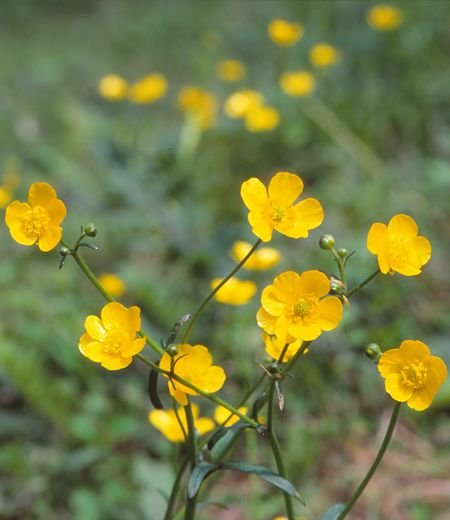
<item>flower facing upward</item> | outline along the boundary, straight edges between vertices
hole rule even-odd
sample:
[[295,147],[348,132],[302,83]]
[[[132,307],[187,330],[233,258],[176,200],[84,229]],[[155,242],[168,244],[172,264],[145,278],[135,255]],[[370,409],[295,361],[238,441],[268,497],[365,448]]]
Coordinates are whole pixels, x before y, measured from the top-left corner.
[[320,202],[313,198],[306,199],[294,205],[294,203],[303,191],[303,183],[299,176],[286,172],[279,172],[270,180],[268,191],[258,178],[251,178],[243,183],[241,187],[241,196],[245,205],[249,210],[248,219],[254,234],[263,241],[267,242],[271,240],[273,229],[291,238],[304,238],[308,236],[308,231],[317,227],[322,223],[324,215]]
[[[192,346],[188,344],[177,345],[178,352],[172,359],[169,354],[165,353],[162,357],[159,365],[161,369],[175,374],[204,391],[210,393],[214,393],[221,389],[225,381],[226,377],[224,370],[218,366],[212,365],[212,357],[206,347],[202,345],[198,345]],[[176,399],[178,403],[184,406],[188,404],[188,400],[187,395],[199,395],[196,391],[184,385],[171,377],[168,384],[170,394]]]
[[[264,248],[257,249],[244,264],[242,267],[249,270],[268,270],[278,264],[281,259],[281,254],[277,249],[269,247],[262,247]],[[251,249],[252,245],[243,241],[237,241],[233,244],[232,251],[232,256],[237,263],[241,262]]]
[[150,104],[155,102],[162,98],[166,94],[168,86],[166,78],[161,74],[151,74],[138,81],[131,86],[129,92],[129,98],[133,103],[140,104]]
[[[188,430],[186,414],[184,408],[181,407],[177,409],[178,417],[173,409],[163,410],[153,410],[148,415],[149,422],[156,428],[170,441],[176,443],[186,441],[185,434]],[[192,404],[192,412],[194,419],[194,424],[196,429],[201,436],[214,429],[215,425],[212,419],[199,417],[199,409],[196,404]]]
[[246,69],[245,65],[241,62],[237,60],[224,60],[218,63],[216,72],[218,77],[223,80],[229,82],[235,82],[240,81],[244,77],[246,73]]
[[391,218],[387,226],[381,223],[374,223],[370,228],[367,239],[367,247],[370,252],[377,256],[379,267],[383,274],[393,274],[396,272],[406,276],[412,276],[420,274],[422,266],[428,262],[431,256],[431,246],[428,240],[422,236],[418,236],[418,227],[414,220],[409,216],[402,214],[398,214]]
[[123,99],[127,96],[128,92],[128,84],[126,80],[119,75],[114,74],[110,74],[102,77],[99,82],[98,87],[98,91],[101,96],[105,99],[109,101],[119,101]]
[[245,116],[245,126],[248,131],[253,132],[263,132],[270,131],[277,127],[280,120],[280,116],[278,110],[273,107],[261,105],[262,106],[257,106],[247,112]]
[[292,23],[285,20],[279,19],[273,19],[268,26],[268,33],[271,40],[277,45],[286,47],[292,45],[300,39],[304,35],[304,30],[301,24],[297,23]]
[[[232,305],[240,305],[247,304],[255,294],[257,289],[255,282],[242,280],[232,277],[222,286],[214,296],[215,300],[221,303]],[[217,278],[211,282],[211,288],[215,289],[223,279]]]
[[385,390],[395,401],[406,402],[409,407],[417,411],[422,411],[430,406],[434,397],[447,376],[447,369],[442,359],[436,356],[431,356],[428,346],[419,340],[404,340],[399,348],[391,349],[382,354],[378,363],[378,369],[381,375],[385,380]]
[[284,272],[275,278],[273,283],[263,290],[261,298],[261,307],[257,314],[258,325],[269,335],[275,335],[281,343],[292,343],[294,338],[306,341],[314,340],[324,331],[330,331],[338,325],[342,316],[342,305],[340,299],[334,296],[326,296],[330,290],[330,283],[328,277],[322,272],[316,270],[304,271],[301,275],[291,271]]
[[257,91],[253,90],[243,90],[241,91],[237,91],[231,94],[226,100],[224,106],[224,110],[226,115],[231,118],[243,118],[252,110],[262,105],[264,101],[263,95]]
[[53,249],[60,242],[62,235],[62,229],[60,225],[66,215],[66,208],[63,202],[57,198],[57,193],[48,183],[35,183],[30,186],[28,197],[28,202],[14,201],[8,205],[6,210],[5,221],[10,231],[12,238],[21,245],[32,245],[36,243],[41,251],[47,252]]
[[340,57],[340,52],[336,48],[331,45],[324,43],[320,43],[315,45],[310,49],[309,54],[309,58],[311,62],[315,67],[320,68],[325,68],[334,65],[339,61]]
[[[265,349],[267,354],[275,360],[279,359],[287,342],[289,345],[285,352],[283,356],[282,362],[286,362],[290,360],[297,352],[303,343],[301,339],[297,339],[291,342],[286,341],[273,335],[269,335],[264,333],[263,336],[263,340],[265,344]],[[305,349],[305,353],[309,350]]]
[[[228,427],[233,425],[239,420],[239,416],[231,413],[228,409],[220,405],[215,408],[214,413],[214,419],[217,424]],[[247,414],[248,408],[244,406],[237,409],[243,414]]]
[[305,96],[309,94],[314,90],[315,86],[315,80],[312,74],[306,71],[299,70],[294,72],[285,73],[281,76],[279,81],[281,89],[287,94],[291,96],[300,97]]
[[393,6],[386,4],[378,4],[370,10],[367,16],[367,23],[374,29],[380,31],[390,31],[395,29],[403,22],[403,14],[401,10]]
[[186,86],[179,91],[178,100],[179,108],[195,120],[200,128],[204,129],[208,129],[214,126],[216,120],[217,108],[217,100],[215,96],[203,89],[192,86]]
[[114,274],[110,273],[102,273],[98,278],[101,284],[108,293],[115,298],[120,298],[125,292],[126,288],[124,283],[122,279],[118,276]]
[[94,315],[88,316],[85,321],[86,332],[80,337],[79,348],[80,352],[86,357],[109,370],[117,370],[127,367],[132,361],[132,357],[140,352],[144,347],[147,338],[136,336],[141,327],[140,310],[136,305],[128,308],[117,302],[113,302],[105,305],[102,310],[100,318]]

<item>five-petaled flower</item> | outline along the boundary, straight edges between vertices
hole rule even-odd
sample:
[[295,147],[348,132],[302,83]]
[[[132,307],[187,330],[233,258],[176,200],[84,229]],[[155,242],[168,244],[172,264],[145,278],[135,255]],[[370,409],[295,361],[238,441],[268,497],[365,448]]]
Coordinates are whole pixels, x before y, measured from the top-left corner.
[[101,317],[91,315],[86,318],[85,325],[86,332],[81,337],[79,343],[80,352],[89,359],[100,364],[108,370],[118,370],[126,367],[132,362],[132,358],[142,350],[147,338],[136,336],[141,327],[140,310],[136,305],[128,308],[117,302],[105,304],[101,312]]
[[[301,346],[302,346],[303,342],[301,339],[296,339],[291,342],[286,340],[282,338],[278,338],[277,336],[264,333],[263,336],[263,340],[265,344],[266,349],[266,353],[276,361],[285,362],[289,361],[298,351]],[[305,349],[304,353],[308,353],[308,349]],[[280,359],[281,355],[284,351],[283,357]],[[287,343],[288,347],[284,350]]]
[[397,272],[406,276],[412,276],[420,274],[422,266],[428,262],[431,256],[431,246],[428,240],[422,236],[418,236],[418,227],[415,221],[409,216],[402,214],[398,214],[391,218],[387,226],[382,223],[374,223],[370,228],[367,239],[367,246],[370,252],[377,256],[380,271],[384,274]]
[[[232,276],[214,295],[214,299],[219,302],[230,305],[243,305],[248,303],[257,291],[257,286],[255,282],[248,280],[240,280]],[[211,288],[214,289],[221,283],[222,279],[216,278],[211,283]]]
[[431,356],[428,346],[419,340],[404,340],[398,348],[390,349],[382,354],[378,363],[378,369],[381,375],[385,380],[385,390],[395,401],[406,402],[409,407],[417,411],[422,411],[430,406],[439,388],[444,382],[447,376],[447,369],[442,359],[436,356]]
[[41,251],[47,252],[53,249],[60,242],[62,235],[62,229],[60,226],[66,215],[66,208],[63,202],[57,198],[57,193],[48,183],[35,183],[30,186],[28,197],[28,202],[14,201],[8,205],[6,210],[5,221],[10,231],[12,238],[21,245],[32,245],[36,243]]
[[243,183],[241,187],[241,195],[245,205],[249,210],[248,219],[254,234],[263,241],[267,242],[271,240],[273,229],[291,238],[304,238],[308,236],[308,231],[317,227],[322,223],[324,216],[323,210],[318,200],[312,198],[308,198],[294,205],[294,203],[303,191],[303,183],[300,177],[295,174],[286,172],[279,172],[270,181],[268,190],[258,178],[251,178]]
[[303,36],[304,32],[303,26],[299,23],[291,22],[281,19],[272,19],[268,26],[268,33],[271,40],[277,45],[287,47],[292,45],[296,42]]
[[314,340],[324,331],[330,331],[338,325],[342,316],[342,303],[336,296],[326,296],[330,290],[330,283],[328,277],[322,272],[312,269],[301,274],[291,271],[284,272],[275,278],[273,283],[263,290],[261,298],[261,307],[257,314],[257,323],[268,335],[275,335],[281,343],[291,343],[295,339],[306,341]]
[[[262,247],[254,252],[243,265],[242,267],[249,270],[267,270],[277,265],[281,258],[281,254],[277,249],[270,247]],[[237,241],[233,244],[231,253],[234,260],[238,263],[242,261],[252,248],[250,243],[243,241]]]
[[[218,366],[212,365],[212,357],[207,348],[202,345],[197,345],[182,344],[177,345],[178,353],[172,357],[167,353],[162,356],[159,367],[165,371],[180,377],[205,392],[210,393],[214,393],[221,389],[225,381],[226,377],[224,370]],[[170,394],[176,399],[178,403],[184,406],[188,405],[188,400],[187,395],[198,395],[198,392],[180,382],[172,376],[165,374],[164,375],[169,378],[168,385]]]

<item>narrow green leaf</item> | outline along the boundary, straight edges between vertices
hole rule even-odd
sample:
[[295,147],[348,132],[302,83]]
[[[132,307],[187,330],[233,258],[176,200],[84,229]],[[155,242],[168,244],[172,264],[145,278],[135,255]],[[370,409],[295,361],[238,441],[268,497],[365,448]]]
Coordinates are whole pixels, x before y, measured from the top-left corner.
[[336,520],[345,507],[344,504],[339,503],[334,505],[329,509],[328,509],[326,513],[320,517],[320,520]]
[[157,390],[158,374],[157,370],[152,369],[149,374],[148,383],[148,394],[151,402],[153,406],[157,409],[163,409],[163,405],[159,398]]
[[236,423],[229,427],[221,427],[216,431],[208,442],[207,446],[209,450],[212,450],[218,441],[223,437],[230,431],[238,431],[249,427],[248,423],[242,420],[238,420]]
[[188,498],[191,499],[196,495],[204,479],[212,472],[217,468],[212,463],[204,462],[200,462],[192,471],[189,479],[188,486]]

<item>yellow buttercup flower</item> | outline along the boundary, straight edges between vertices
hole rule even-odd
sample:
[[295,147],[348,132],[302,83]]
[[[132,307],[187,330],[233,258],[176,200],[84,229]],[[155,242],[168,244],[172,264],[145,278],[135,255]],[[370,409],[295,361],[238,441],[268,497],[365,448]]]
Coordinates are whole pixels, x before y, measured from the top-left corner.
[[[284,354],[282,362],[286,362],[290,360],[297,352],[301,346],[303,342],[301,339],[296,339],[291,342],[283,338],[279,338],[273,335],[263,334],[263,340],[265,344],[265,349],[267,354],[275,360],[279,359],[283,351],[286,344],[289,343],[289,346]],[[305,349],[305,353],[309,350]]]
[[312,74],[306,71],[299,70],[299,71],[284,73],[280,78],[280,86],[283,91],[287,94],[291,96],[300,97],[305,96],[309,94],[314,90],[315,86],[315,80]]
[[398,214],[391,218],[387,226],[382,223],[374,223],[370,228],[367,239],[367,247],[370,252],[377,256],[379,267],[383,274],[393,274],[396,272],[406,276],[412,276],[420,274],[422,266],[428,262],[431,256],[431,246],[428,240],[422,236],[418,236],[418,227],[415,221],[409,216],[402,214]]
[[252,110],[262,105],[264,101],[263,95],[257,91],[248,89],[248,90],[237,91],[231,94],[226,100],[224,106],[224,110],[226,115],[231,118],[243,118]]
[[320,68],[324,68],[329,67],[336,64],[340,60],[341,54],[335,47],[329,44],[324,43],[320,43],[315,45],[310,49],[309,54],[309,58],[311,62],[315,67]]
[[0,208],[4,208],[11,200],[12,199],[12,195],[11,191],[7,188],[3,186],[0,186]]
[[218,77],[223,80],[229,82],[236,82],[241,80],[245,76],[246,72],[246,68],[244,64],[240,61],[236,60],[223,60],[218,64],[216,72]]
[[273,229],[291,238],[304,238],[308,236],[308,231],[317,227],[322,223],[324,216],[323,210],[318,200],[311,198],[306,199],[294,205],[294,203],[303,191],[303,183],[298,175],[286,172],[279,172],[270,181],[268,190],[258,178],[251,178],[243,183],[241,187],[241,196],[245,205],[249,210],[248,219],[254,234],[264,242],[271,241]]
[[334,296],[327,296],[330,290],[330,283],[328,277],[322,272],[315,270],[309,270],[301,274],[291,271],[284,272],[275,278],[273,283],[263,290],[261,298],[261,307],[257,314],[258,325],[269,335],[276,335],[280,342],[291,343],[293,338],[308,341],[314,340],[324,331],[329,331],[338,326],[342,316],[342,305],[340,299]]
[[[198,345],[181,344],[177,345],[178,353],[172,358],[167,352],[162,356],[159,367],[166,371],[171,372],[188,381],[202,390],[209,393],[214,393],[221,389],[225,381],[226,377],[224,370],[218,366],[212,365],[212,358],[206,346]],[[170,378],[168,384],[170,394],[176,399],[178,403],[184,406],[188,404],[188,400],[187,395],[198,395],[197,392],[179,382],[175,378]]]
[[367,23],[374,29],[380,31],[390,31],[396,29],[403,21],[403,14],[401,10],[396,7],[386,4],[378,4],[370,10],[367,16]]
[[105,305],[102,310],[100,317],[93,315],[87,317],[84,324],[86,331],[81,337],[79,343],[79,350],[86,357],[109,370],[118,370],[126,367],[132,362],[132,358],[144,348],[146,338],[136,336],[141,327],[140,310],[136,305],[128,308],[117,302],[113,302]]
[[128,83],[122,76],[114,74],[109,74],[102,77],[99,82],[98,87],[98,91],[101,96],[105,99],[109,101],[119,101],[123,99],[127,96],[128,92]]
[[280,46],[284,46],[285,47],[293,45],[296,42],[303,36],[304,30],[301,24],[297,23],[292,23],[285,20],[279,19],[273,19],[268,26],[268,32],[269,36],[274,43]]
[[102,273],[98,278],[101,284],[108,293],[115,298],[120,298],[125,292],[126,288],[124,283],[122,279],[118,276],[114,274],[110,273]]
[[28,202],[14,201],[8,205],[6,210],[5,221],[10,231],[12,238],[21,245],[32,245],[36,243],[41,251],[47,252],[53,249],[60,242],[62,235],[62,229],[60,226],[66,215],[66,208],[63,202],[57,198],[57,193],[48,183],[35,183],[30,186],[28,197]]
[[200,128],[204,129],[208,129],[214,126],[216,120],[217,110],[217,100],[215,96],[203,89],[191,86],[187,86],[180,91],[178,97],[178,104],[180,109],[195,119]]
[[[272,268],[280,262],[281,258],[281,254],[277,249],[269,247],[264,247],[255,251],[249,259],[244,263],[243,268],[250,270],[267,270]],[[241,241],[236,241],[232,247],[232,256],[237,263],[241,262],[253,246],[247,242]]]
[[428,346],[419,340],[404,340],[398,348],[388,350],[381,355],[378,364],[378,369],[381,375],[385,380],[385,390],[395,401],[406,402],[409,407],[417,411],[422,411],[430,406],[439,388],[444,382],[447,376],[447,368],[442,359],[436,356],[431,356]]
[[[214,413],[214,420],[220,425],[229,427],[236,423],[239,419],[239,416],[231,413],[228,409],[220,405],[215,408]],[[246,415],[248,408],[244,406],[238,408],[239,412]]]
[[252,132],[261,132],[270,131],[277,127],[280,120],[280,116],[278,110],[273,107],[265,106],[261,105],[253,108],[246,113],[245,118],[245,125],[246,129]]
[[168,87],[166,78],[161,74],[157,73],[146,76],[131,86],[129,92],[129,98],[133,103],[140,104],[148,104],[156,102],[166,94]]
[[[153,410],[148,415],[149,422],[156,428],[170,441],[176,443],[185,441],[185,434],[188,430],[186,414],[184,408],[181,407],[177,409],[178,417],[173,409],[163,410]],[[201,436],[213,430],[215,427],[214,421],[208,418],[199,417],[199,408],[196,404],[192,404],[192,412],[194,419],[194,424],[196,429]]]
[[[257,291],[257,285],[252,281],[245,281],[232,277],[224,284],[214,296],[215,300],[221,303],[232,305],[242,305],[248,303]],[[211,288],[215,289],[223,279],[217,278],[211,282]]]

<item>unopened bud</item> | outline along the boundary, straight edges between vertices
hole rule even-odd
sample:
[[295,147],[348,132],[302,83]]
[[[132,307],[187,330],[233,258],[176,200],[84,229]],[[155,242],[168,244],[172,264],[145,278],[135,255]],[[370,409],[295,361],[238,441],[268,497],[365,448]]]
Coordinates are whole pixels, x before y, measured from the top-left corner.
[[319,245],[322,249],[329,250],[334,246],[335,242],[335,240],[333,236],[329,234],[328,234],[320,236]]
[[85,225],[83,229],[84,233],[89,237],[95,237],[97,234],[97,229],[93,223],[88,223],[90,224]]
[[344,294],[346,290],[346,286],[345,285],[342,281],[337,278],[333,276],[331,276],[330,281],[330,292],[334,294]]
[[365,353],[368,358],[372,360],[377,361],[381,355],[381,350],[378,344],[374,343],[369,343],[365,348]]
[[59,253],[62,257],[66,257],[71,254],[71,250],[64,246],[62,246],[59,251]]
[[337,250],[338,255],[342,258],[346,258],[348,254],[348,250],[344,248],[341,248]]
[[167,353],[172,357],[176,356],[178,353],[178,349],[176,345],[170,345],[167,349]]

